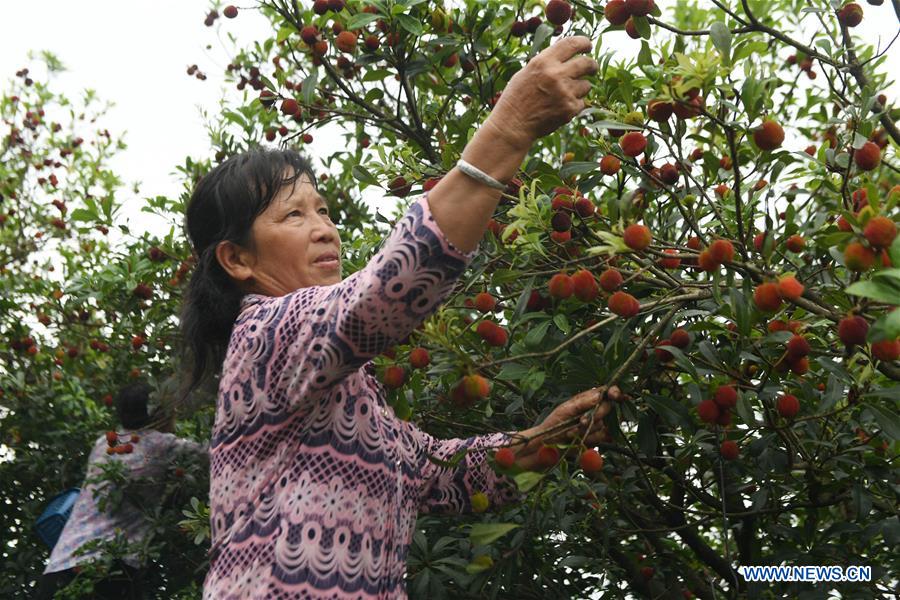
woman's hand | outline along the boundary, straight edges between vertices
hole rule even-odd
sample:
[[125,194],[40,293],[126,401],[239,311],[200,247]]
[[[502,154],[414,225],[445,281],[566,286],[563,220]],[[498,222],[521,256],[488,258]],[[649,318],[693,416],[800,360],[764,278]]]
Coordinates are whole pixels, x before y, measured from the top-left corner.
[[567,123],[586,107],[584,98],[591,89],[591,83],[581,78],[596,73],[599,69],[598,63],[590,57],[580,55],[593,49],[591,40],[583,36],[573,36],[560,39],[531,59],[526,66],[512,77],[484,125],[493,129],[496,134],[504,138],[514,147],[529,148],[535,140],[548,134]]
[[[584,446],[591,447],[603,441],[606,435],[603,419],[612,409],[611,401],[618,401],[623,395],[617,386],[600,386],[580,393],[555,408],[541,424],[519,434],[531,440],[524,445],[513,446],[516,456],[516,464],[525,469],[532,470],[537,467],[537,452],[544,444],[567,443],[583,439]],[[575,419],[579,420],[566,427],[564,424]],[[592,412],[590,407],[596,407]]]

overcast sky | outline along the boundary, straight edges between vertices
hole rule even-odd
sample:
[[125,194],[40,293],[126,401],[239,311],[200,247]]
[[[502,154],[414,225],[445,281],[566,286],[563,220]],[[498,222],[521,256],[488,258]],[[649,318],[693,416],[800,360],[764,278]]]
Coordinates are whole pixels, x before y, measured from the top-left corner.
[[[95,89],[101,100],[117,103],[101,124],[113,134],[124,133],[128,149],[120,153],[110,166],[126,183],[143,182],[138,196],[178,195],[182,189],[174,169],[187,156],[208,157],[210,145],[197,107],[216,109],[224,87],[223,70],[231,59],[223,42],[227,30],[244,42],[264,39],[271,33],[265,19],[252,10],[242,10],[235,20],[220,18],[211,29],[202,24],[209,7],[207,0],[8,0],[2,3],[0,23],[0,81],[5,82],[26,63],[27,51],[45,49],[57,54],[69,71],[58,76],[52,89],[77,99],[85,86]],[[864,4],[866,18],[857,30],[886,45],[898,29],[889,2],[877,8]],[[317,134],[311,153],[321,158],[344,146],[340,137]],[[640,47],[620,33],[604,37],[606,44],[621,43],[627,53]],[[209,78],[204,82],[186,75],[186,67],[196,63]],[[371,188],[364,197],[373,206],[382,205],[379,193]],[[891,50],[890,72],[900,72],[897,46]],[[236,99],[238,92],[232,86],[227,93]],[[898,87],[895,80],[892,97],[897,98]],[[238,5],[254,6],[248,1]]]

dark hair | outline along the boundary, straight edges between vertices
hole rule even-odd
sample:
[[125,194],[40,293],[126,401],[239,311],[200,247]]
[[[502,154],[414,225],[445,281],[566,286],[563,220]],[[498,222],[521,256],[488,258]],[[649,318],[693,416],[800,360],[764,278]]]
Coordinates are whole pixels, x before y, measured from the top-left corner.
[[154,389],[146,382],[140,381],[128,384],[119,390],[115,399],[115,406],[118,420],[125,429],[139,429],[144,427],[149,423],[148,406],[149,395]]
[[316,180],[310,161],[293,148],[278,149],[259,147],[231,157],[211,170],[196,183],[185,213],[185,232],[192,248],[196,263],[184,294],[180,318],[182,341],[182,360],[190,372],[180,395],[182,401],[196,388],[221,368],[234,323],[239,314],[241,298],[245,295],[218,262],[215,254],[217,245],[226,240],[253,250],[251,228],[255,218],[265,210],[282,187],[293,183],[305,173],[315,186]]

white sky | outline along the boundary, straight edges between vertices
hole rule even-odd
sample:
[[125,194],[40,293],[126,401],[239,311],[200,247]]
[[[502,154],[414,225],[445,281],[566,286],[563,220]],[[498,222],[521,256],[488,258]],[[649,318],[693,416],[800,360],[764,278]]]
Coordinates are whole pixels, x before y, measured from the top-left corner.
[[[202,23],[210,7],[207,0],[19,0],[0,3],[0,86],[26,64],[28,50],[48,50],[56,54],[69,70],[57,77],[52,89],[77,99],[86,86],[95,89],[100,99],[116,103],[99,125],[115,135],[124,132],[128,148],[117,155],[110,165],[126,184],[141,181],[140,198],[161,195],[177,196],[182,190],[175,169],[187,156],[204,157],[211,153],[198,106],[214,111],[224,89],[223,68],[232,60],[221,40],[225,40],[223,28],[245,42],[265,39],[271,32],[265,19],[253,10],[242,10],[236,19],[219,18],[210,29]],[[866,17],[857,31],[887,44],[898,29],[889,2],[878,8],[863,4]],[[324,157],[344,146],[339,136],[317,133],[315,143],[307,150],[316,157]],[[624,52],[636,52],[640,45],[620,33],[605,36],[605,45],[620,43]],[[392,205],[396,200],[382,201],[380,191],[369,187],[363,197],[371,207]],[[184,73],[187,67],[195,62],[209,79],[201,81]],[[900,51],[894,47],[888,72],[900,73]],[[132,199],[129,187],[122,188],[134,209],[126,212],[135,215],[140,203]],[[226,92],[237,100],[239,92],[232,85]],[[900,94],[895,80],[892,95],[895,100]],[[673,0],[661,0],[663,8]],[[253,6],[245,0],[237,5]]]

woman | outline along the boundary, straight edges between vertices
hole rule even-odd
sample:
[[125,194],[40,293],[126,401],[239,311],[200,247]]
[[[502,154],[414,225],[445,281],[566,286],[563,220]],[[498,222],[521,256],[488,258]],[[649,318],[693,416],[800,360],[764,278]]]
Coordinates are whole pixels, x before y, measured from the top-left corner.
[[[186,212],[186,230],[199,261],[186,293],[181,327],[194,365],[191,385],[222,367],[210,452],[212,549],[203,598],[403,598],[406,559],[418,512],[465,512],[471,510],[470,495],[483,491],[495,507],[520,498],[513,481],[496,473],[485,458],[491,449],[529,439],[514,446],[520,466],[533,467],[542,432],[599,404],[601,389],[586,392],[558,407],[540,426],[519,434],[499,433],[465,439],[437,440],[395,416],[386,403],[384,389],[372,374],[370,360],[406,336],[438,308],[473,257],[504,186],[516,172],[533,141],[563,125],[581,111],[590,85],[580,78],[596,72],[597,62],[580,55],[592,47],[587,37],[558,40],[513,77],[491,115],[464,150],[463,160],[488,172],[456,167],[426,196],[414,201],[368,266],[341,280],[339,237],[308,162],[293,152],[252,152],[229,159],[198,182]],[[587,435],[587,444],[596,444],[602,437],[600,421],[610,409],[605,402],[596,407],[591,432],[580,426],[565,435]],[[455,469],[438,467],[428,456],[446,460],[465,447],[469,452]]]
[[[94,583],[91,597],[103,599],[139,599],[143,597],[142,577],[144,573],[147,547],[153,535],[153,525],[147,516],[153,514],[164,500],[164,477],[167,469],[179,457],[205,455],[207,449],[196,442],[173,435],[174,415],[165,417],[161,411],[148,415],[148,404],[153,387],[140,380],[126,385],[119,390],[115,399],[117,417],[122,429],[114,436],[108,432],[97,439],[90,455],[84,484],[49,559],[35,595],[36,600],[48,600],[78,577],[79,572],[91,563],[104,560],[102,548],[86,549],[87,543],[101,541],[112,542],[122,536],[134,551],[123,558],[114,560],[111,573]],[[113,507],[103,507],[108,486],[94,482],[103,476],[103,466],[112,461],[122,462],[127,468],[132,485],[126,500]],[[125,453],[113,453],[112,447],[126,449]]]

